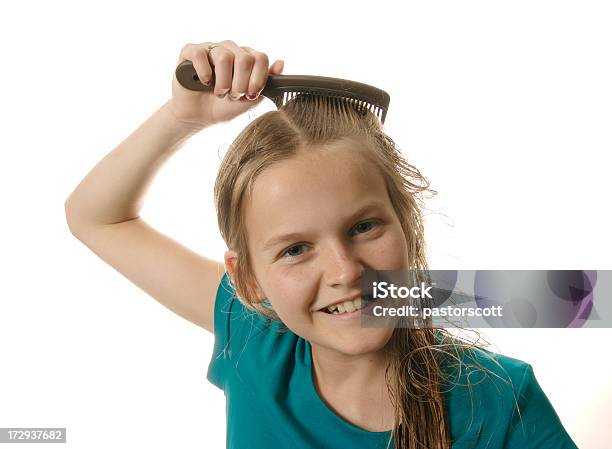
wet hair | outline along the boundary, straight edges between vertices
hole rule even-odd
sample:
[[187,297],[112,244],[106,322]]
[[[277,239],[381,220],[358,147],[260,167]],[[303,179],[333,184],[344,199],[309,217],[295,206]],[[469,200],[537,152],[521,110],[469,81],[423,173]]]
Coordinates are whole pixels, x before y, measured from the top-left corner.
[[[273,165],[311,151],[324,151],[339,142],[361,142],[364,150],[360,152],[383,177],[391,203],[400,223],[407,242],[409,269],[428,270],[423,220],[424,199],[438,193],[430,187],[430,183],[413,165],[409,164],[394,141],[385,133],[379,120],[372,112],[349,100],[311,95],[299,95],[278,109],[262,114],[243,129],[228,149],[222,161],[214,187],[214,197],[220,232],[227,246],[238,253],[234,274],[230,279],[237,297],[246,307],[282,324],[280,318],[266,302],[257,300],[257,284],[248,245],[248,233],[245,223],[245,210],[251,196],[254,183],[260,174]],[[442,365],[448,360],[458,360],[462,345],[443,329],[397,327],[384,349],[391,355],[385,374],[387,386],[394,406],[395,424],[392,433],[396,449],[420,448],[450,449],[450,431],[443,394]]]

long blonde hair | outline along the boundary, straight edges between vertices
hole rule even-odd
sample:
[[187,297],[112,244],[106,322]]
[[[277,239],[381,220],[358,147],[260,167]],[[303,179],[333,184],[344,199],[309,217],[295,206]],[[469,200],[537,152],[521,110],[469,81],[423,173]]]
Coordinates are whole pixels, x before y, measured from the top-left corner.
[[[247,243],[248,234],[245,224],[245,204],[249,200],[254,182],[261,173],[275,163],[292,158],[303,148],[335,143],[344,139],[361,139],[366,145],[368,158],[384,177],[391,202],[405,235],[409,253],[410,269],[423,270],[428,269],[423,221],[424,195],[435,196],[427,179],[413,166],[406,161],[394,141],[385,134],[377,117],[368,110],[344,99],[309,95],[299,95],[277,110],[264,113],[248,125],[231,144],[222,162],[214,187],[215,205],[221,234],[228,248],[237,252],[238,256],[232,281],[237,297],[246,307],[256,311],[272,320],[281,321],[272,308],[256,300],[256,282]],[[396,449],[420,448],[450,449],[450,430],[441,385],[441,366],[439,330],[428,327],[421,329],[396,328],[385,348],[393,356],[386,372],[387,386],[394,405],[396,424],[392,432]]]

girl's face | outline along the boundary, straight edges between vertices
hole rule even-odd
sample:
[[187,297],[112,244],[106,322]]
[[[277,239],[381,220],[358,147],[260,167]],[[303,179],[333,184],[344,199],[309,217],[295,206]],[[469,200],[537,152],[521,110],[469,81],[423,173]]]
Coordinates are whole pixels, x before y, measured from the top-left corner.
[[360,153],[360,143],[343,142],[326,151],[313,150],[277,164],[264,171],[254,183],[251,201],[247,206],[246,221],[255,276],[258,282],[261,299],[267,298],[284,324],[296,334],[316,345],[348,355],[363,354],[381,349],[391,337],[393,328],[362,328],[359,316],[353,319],[327,313],[322,310],[342,299],[362,294],[360,280],[365,269],[396,270],[408,268],[407,244],[398,219],[392,207],[382,175]]

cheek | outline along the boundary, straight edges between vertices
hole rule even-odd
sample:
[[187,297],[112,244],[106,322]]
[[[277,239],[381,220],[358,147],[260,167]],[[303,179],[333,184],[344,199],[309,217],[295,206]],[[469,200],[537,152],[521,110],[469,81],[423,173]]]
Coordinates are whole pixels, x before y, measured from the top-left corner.
[[293,296],[286,295],[279,298],[275,301],[270,300],[276,313],[282,322],[294,333],[304,338],[307,338],[309,334],[309,329],[312,324],[312,318],[309,313],[307,306],[301,297],[295,296],[295,291]]
[[304,313],[308,311],[309,303],[309,299],[311,296],[311,291],[306,287],[310,284],[304,278],[294,279],[296,276],[293,274],[279,277],[275,284],[274,290],[269,292],[269,299],[278,315],[284,322],[289,323],[299,317]]
[[381,237],[375,241],[371,253],[371,258],[369,258],[372,264],[380,269],[401,269],[407,267],[408,257],[406,240],[399,224],[396,225]]

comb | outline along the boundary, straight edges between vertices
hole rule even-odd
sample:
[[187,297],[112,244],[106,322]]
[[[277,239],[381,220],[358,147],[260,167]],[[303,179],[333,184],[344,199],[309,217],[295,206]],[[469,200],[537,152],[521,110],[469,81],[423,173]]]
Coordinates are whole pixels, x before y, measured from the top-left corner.
[[[328,77],[305,75],[277,75],[269,74],[264,88],[260,94],[273,101],[277,109],[299,95],[305,93],[324,96],[346,98],[353,102],[356,109],[361,110],[367,109],[371,112],[384,124],[390,100],[389,94],[383,90],[360,82]],[[177,67],[175,72],[177,80],[184,88],[195,91],[214,91],[215,75],[213,70],[211,86],[204,85],[200,82],[192,62],[184,59]]]

